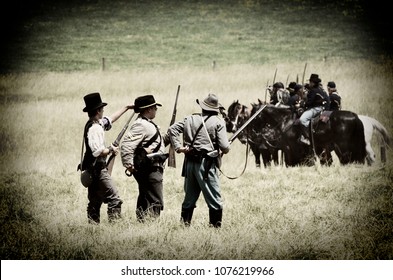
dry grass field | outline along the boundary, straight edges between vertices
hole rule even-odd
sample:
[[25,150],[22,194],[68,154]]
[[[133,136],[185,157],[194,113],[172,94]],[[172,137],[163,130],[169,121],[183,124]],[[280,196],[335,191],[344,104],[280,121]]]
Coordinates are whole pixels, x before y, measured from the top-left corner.
[[[136,222],[135,211],[137,184],[133,178],[126,177],[120,159],[116,159],[113,176],[123,201],[123,219],[117,224],[108,224],[105,205],[102,210],[102,222],[100,226],[88,225],[86,215],[87,191],[80,183],[76,167],[79,162],[83,129],[87,116],[82,112],[84,94],[99,90],[104,101],[110,103],[104,110],[109,113],[128,103],[132,103],[137,96],[152,93],[163,106],[159,109],[156,121],[164,132],[170,121],[177,85],[181,84],[177,120],[190,113],[201,111],[194,99],[202,99],[210,92],[216,93],[226,108],[234,99],[247,104],[265,96],[266,81],[272,81],[274,72],[277,67],[277,81],[293,80],[303,72],[304,63],[283,63],[257,66],[241,65],[212,68],[182,67],[164,71],[160,70],[61,72],[23,73],[0,76],[1,99],[0,112],[2,121],[0,125],[2,158],[0,171],[1,185],[1,259],[201,259],[273,259],[277,260],[308,259],[393,259],[393,179],[392,150],[388,149],[388,163],[380,163],[378,137],[374,137],[373,146],[378,155],[375,166],[357,165],[341,166],[337,161],[330,167],[321,166],[288,168],[281,166],[264,169],[255,168],[252,153],[244,175],[232,181],[221,175],[221,182],[224,205],[223,226],[219,231],[208,227],[208,210],[203,198],[199,199],[191,228],[184,228],[179,223],[181,203],[183,196],[183,179],[180,174],[183,157],[177,156],[177,169],[166,168],[164,176],[165,209],[159,220],[142,224]],[[322,78],[324,86],[330,80],[334,80],[343,99],[344,109],[377,118],[393,136],[393,114],[391,110],[393,81],[391,63],[379,64],[364,60],[308,62],[306,77],[317,72]],[[245,146],[235,141],[229,154],[224,157],[222,169],[227,175],[238,176],[245,163]],[[108,143],[114,140],[128,117],[122,117],[106,135]]]

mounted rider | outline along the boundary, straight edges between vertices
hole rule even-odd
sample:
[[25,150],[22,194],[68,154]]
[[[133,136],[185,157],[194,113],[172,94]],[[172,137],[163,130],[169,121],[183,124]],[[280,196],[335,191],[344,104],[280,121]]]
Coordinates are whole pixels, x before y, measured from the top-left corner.
[[326,93],[321,86],[321,80],[318,74],[311,74],[309,81],[309,89],[305,106],[306,108],[305,112],[301,115],[300,120],[301,126],[301,131],[302,135],[300,139],[301,142],[307,145],[310,145],[309,136],[309,125],[311,120],[318,115],[324,110],[328,110],[330,105],[329,104],[329,97]]
[[327,85],[328,92],[330,100],[330,106],[329,110],[332,111],[341,110],[341,97],[338,93],[337,91],[335,82],[331,81],[329,81]]
[[270,104],[275,105],[281,101],[278,98],[278,92],[280,89],[284,89],[284,84],[281,82],[277,82],[273,84],[272,88],[269,87],[268,89],[270,94]]

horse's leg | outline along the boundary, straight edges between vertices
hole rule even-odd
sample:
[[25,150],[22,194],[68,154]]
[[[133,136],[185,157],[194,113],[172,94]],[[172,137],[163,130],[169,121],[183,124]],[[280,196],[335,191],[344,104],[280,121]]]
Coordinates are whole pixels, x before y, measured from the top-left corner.
[[260,156],[261,154],[258,148],[258,147],[253,144],[250,144],[250,147],[255,157],[255,161],[256,167],[260,168],[259,167],[261,166]]
[[264,165],[265,168],[271,165],[270,160],[271,162],[271,155],[269,150],[267,149],[261,149],[261,153]]
[[255,154],[254,152],[255,158],[255,163],[257,168],[260,168],[261,164],[260,156],[261,156],[259,151],[257,150]]
[[[349,151],[349,147],[346,145],[341,145],[335,144],[335,146],[334,150],[337,155],[339,159],[341,164],[345,165],[351,162],[351,154]],[[342,151],[346,151],[347,152],[342,152]]]
[[273,149],[271,152],[273,160],[275,165],[278,166],[279,164],[279,162],[278,149]]
[[372,148],[370,143],[368,142],[366,142],[366,148],[367,155],[366,157],[367,163],[370,167],[375,161],[375,157],[376,158],[375,154]]
[[333,162],[333,160],[330,149],[326,148],[325,149],[325,153],[326,165],[331,166]]

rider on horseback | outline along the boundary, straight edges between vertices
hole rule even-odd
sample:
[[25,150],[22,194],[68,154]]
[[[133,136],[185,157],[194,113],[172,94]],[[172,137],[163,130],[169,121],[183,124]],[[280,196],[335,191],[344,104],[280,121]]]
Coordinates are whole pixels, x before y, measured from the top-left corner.
[[317,74],[311,74],[309,81],[310,88],[307,95],[307,100],[305,105],[307,110],[301,115],[300,120],[301,126],[301,131],[302,135],[300,139],[301,142],[307,145],[310,145],[309,136],[309,126],[310,122],[314,117],[318,115],[324,110],[329,108],[329,97],[320,85],[321,80]]

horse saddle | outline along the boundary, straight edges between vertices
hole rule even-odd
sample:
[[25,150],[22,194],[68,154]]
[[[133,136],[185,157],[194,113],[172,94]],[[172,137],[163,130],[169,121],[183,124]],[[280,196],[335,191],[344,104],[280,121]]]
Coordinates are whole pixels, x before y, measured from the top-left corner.
[[[330,116],[333,111],[324,111],[312,119],[312,125],[315,126],[317,125],[319,121],[323,122],[324,123],[328,123],[330,118]],[[297,126],[301,125],[300,120],[300,118],[296,118],[293,122],[292,126]]]
[[312,123],[313,125],[317,125],[319,121],[323,122],[324,123],[328,123],[330,118],[330,114],[331,115],[333,111],[324,111],[322,112],[317,116],[312,119]]

